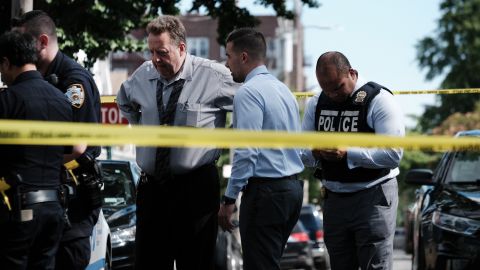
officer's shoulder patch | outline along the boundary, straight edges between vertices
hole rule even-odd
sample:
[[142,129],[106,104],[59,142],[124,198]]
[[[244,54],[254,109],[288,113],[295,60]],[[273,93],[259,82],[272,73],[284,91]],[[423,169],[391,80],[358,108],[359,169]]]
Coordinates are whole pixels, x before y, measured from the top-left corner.
[[72,106],[76,108],[81,108],[84,102],[85,98],[85,93],[84,88],[82,84],[73,84],[69,85],[65,94],[69,100]]
[[356,94],[355,100],[353,100],[357,103],[361,103],[365,101],[364,100],[367,96],[367,92],[362,90],[363,91],[358,91]]

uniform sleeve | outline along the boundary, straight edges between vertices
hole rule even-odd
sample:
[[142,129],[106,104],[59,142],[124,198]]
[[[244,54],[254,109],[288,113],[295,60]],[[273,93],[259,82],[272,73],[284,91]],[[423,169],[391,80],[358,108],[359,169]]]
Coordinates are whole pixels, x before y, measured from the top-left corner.
[[[256,97],[253,92],[243,86],[237,93],[234,100],[234,128],[239,129],[246,130],[261,131],[263,123],[263,109],[264,107],[263,102]],[[259,148],[240,148],[234,150],[232,173],[225,194],[225,196],[232,198],[237,198],[239,193],[246,184],[249,178],[253,176],[254,167],[258,158]]]
[[[315,116],[316,106],[320,94],[316,94],[314,97],[310,98],[307,104],[303,118],[302,125],[302,130],[305,131],[315,131]],[[317,165],[317,160],[313,157],[311,149],[302,149],[301,152],[301,157],[303,162],[305,166],[309,167],[313,167]]]
[[71,74],[66,81],[64,92],[71,104],[74,112],[74,120],[79,122],[96,123],[101,123],[100,106],[101,108],[100,99],[100,94],[92,76],[85,70],[82,71],[77,71]]
[[[373,99],[368,111],[367,120],[368,125],[375,130],[375,134],[379,134],[386,135],[403,137],[405,134],[405,128],[401,111],[394,99],[394,96],[384,90],[382,92]],[[393,148],[381,149],[353,148],[349,148],[347,151],[347,161],[350,169],[357,167],[372,168],[397,168],[403,155],[403,149],[397,149]]]
[[131,85],[132,85],[131,79],[129,79],[123,83],[117,95],[117,105],[120,110],[122,115],[128,120],[130,124],[138,124],[140,119],[140,106],[131,100],[131,93],[132,89]]

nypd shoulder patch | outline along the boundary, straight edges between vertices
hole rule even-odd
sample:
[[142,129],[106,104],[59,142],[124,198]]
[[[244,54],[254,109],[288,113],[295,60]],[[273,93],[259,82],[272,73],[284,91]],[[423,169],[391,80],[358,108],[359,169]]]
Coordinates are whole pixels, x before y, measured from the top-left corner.
[[80,84],[71,84],[70,87],[69,85],[65,94],[74,108],[81,108],[84,102],[85,98],[85,92],[83,86]]

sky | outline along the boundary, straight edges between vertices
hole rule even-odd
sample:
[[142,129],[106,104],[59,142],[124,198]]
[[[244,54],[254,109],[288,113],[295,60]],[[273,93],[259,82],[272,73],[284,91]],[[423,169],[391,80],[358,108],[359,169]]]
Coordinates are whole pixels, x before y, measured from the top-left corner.
[[[307,77],[307,87],[317,85],[314,66],[318,57],[324,52],[333,50],[343,52],[350,61],[352,67],[356,69],[363,78],[379,83],[392,90],[421,90],[438,89],[443,78],[438,77],[431,81],[426,81],[425,76],[426,70],[420,70],[416,57],[416,50],[415,45],[424,37],[434,35],[438,20],[441,16],[439,9],[440,0],[318,0],[322,5],[318,8],[303,7],[302,20],[304,27],[304,48],[306,57],[312,65],[304,70]],[[408,127],[413,127],[416,122],[407,115],[422,115],[425,104],[435,104],[435,95],[397,95],[395,97],[404,113],[405,122]],[[238,0],[239,6],[246,7],[254,15],[274,15],[273,9],[267,9],[253,4],[254,0]],[[182,0],[183,8],[188,8],[191,2]],[[286,0],[292,6],[293,0]]]

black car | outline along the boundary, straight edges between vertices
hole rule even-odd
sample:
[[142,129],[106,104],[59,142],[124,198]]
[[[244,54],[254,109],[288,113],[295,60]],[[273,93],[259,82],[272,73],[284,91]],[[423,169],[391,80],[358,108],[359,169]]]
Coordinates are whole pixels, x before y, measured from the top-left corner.
[[307,231],[311,241],[312,249],[312,253],[315,266],[318,270],[328,269],[330,268],[329,257],[324,241],[323,220],[323,216],[318,206],[307,204],[302,206],[301,212],[299,218],[302,223]]
[[[409,171],[406,176],[406,183],[422,185],[417,191],[417,196],[414,209],[413,238],[413,269],[480,269],[480,151],[452,151],[445,154],[434,172],[427,169],[417,169]],[[461,137],[465,136],[480,137],[480,129],[475,131],[461,132],[457,136]]]
[[112,269],[133,269],[134,261],[135,236],[136,230],[136,185],[139,179],[140,170],[134,162],[114,160],[102,160],[101,164],[104,177],[104,188],[103,192],[104,200],[103,211],[111,231],[112,257]]
[[296,224],[291,233],[289,237],[282,257],[280,263],[281,269],[299,269],[311,270],[315,269],[312,252],[312,248],[311,241],[308,235],[308,232],[305,228],[299,219]]

